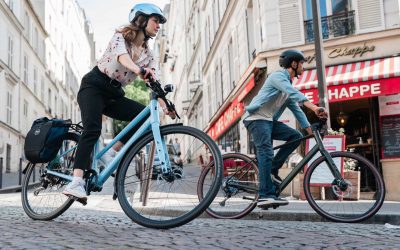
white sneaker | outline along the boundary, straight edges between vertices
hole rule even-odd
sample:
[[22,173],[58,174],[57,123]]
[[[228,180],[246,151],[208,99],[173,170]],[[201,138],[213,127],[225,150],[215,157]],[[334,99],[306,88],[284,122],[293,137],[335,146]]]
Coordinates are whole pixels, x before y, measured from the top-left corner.
[[116,154],[116,151],[112,148],[110,148],[100,159],[101,162],[103,163],[104,167],[107,167],[111,162],[114,158]]
[[73,196],[79,199],[87,199],[86,191],[85,190],[84,185],[85,187],[85,183],[84,181],[76,182],[72,181],[67,185],[65,189],[62,193],[68,196]]

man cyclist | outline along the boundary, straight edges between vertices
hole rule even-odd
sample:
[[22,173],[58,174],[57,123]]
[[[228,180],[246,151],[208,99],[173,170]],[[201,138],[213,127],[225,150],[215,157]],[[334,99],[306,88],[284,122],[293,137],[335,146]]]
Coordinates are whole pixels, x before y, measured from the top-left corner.
[[272,140],[292,141],[303,137],[302,134],[298,131],[278,121],[279,118],[286,108],[290,109],[300,124],[301,128],[305,129],[309,135],[312,133],[311,128],[306,116],[299,106],[301,104],[315,112],[317,116],[322,117],[326,116],[325,110],[313,104],[299,91],[292,86],[292,79],[300,75],[304,72],[303,65],[305,58],[301,51],[294,49],[285,50],[280,56],[279,65],[283,68],[270,74],[258,93],[246,108],[246,113],[243,121],[245,126],[252,135],[256,149],[259,171],[259,195],[258,206],[263,208],[273,205],[288,205],[288,200],[276,196],[276,191],[274,182],[278,184],[283,180],[278,176],[278,172],[289,155],[299,146],[300,142],[294,143],[280,149],[274,158]]

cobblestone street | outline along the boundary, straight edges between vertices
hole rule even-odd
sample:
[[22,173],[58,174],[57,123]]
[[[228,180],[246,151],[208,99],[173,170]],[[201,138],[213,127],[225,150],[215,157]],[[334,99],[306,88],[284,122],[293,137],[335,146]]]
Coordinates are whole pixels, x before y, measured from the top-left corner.
[[155,230],[142,227],[132,222],[121,212],[81,209],[76,205],[56,220],[47,222],[32,220],[25,215],[21,206],[6,206],[1,203],[0,212],[0,249],[134,249],[263,249],[267,248],[304,249],[395,249],[400,247],[400,229],[388,229],[380,224],[343,224],[312,222],[302,222],[238,220],[225,220],[197,219],[186,225],[178,228],[167,230]]

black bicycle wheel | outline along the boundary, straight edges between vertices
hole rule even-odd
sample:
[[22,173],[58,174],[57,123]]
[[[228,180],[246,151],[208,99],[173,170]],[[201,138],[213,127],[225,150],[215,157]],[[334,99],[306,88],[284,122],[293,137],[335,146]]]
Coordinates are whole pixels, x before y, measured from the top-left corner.
[[[259,183],[258,176],[258,167],[248,156],[238,153],[229,153],[223,155],[223,161],[224,167],[222,184],[217,195],[206,211],[211,217],[222,219],[238,219],[244,217],[256,207],[258,198],[258,189]],[[198,190],[198,196],[202,199],[204,195],[204,190],[202,189],[208,190],[210,185],[209,181],[212,180],[214,166],[209,166],[202,174],[199,181]]]
[[322,156],[316,159],[306,171],[304,179],[304,189],[305,195],[310,205],[319,214],[330,221],[347,223],[360,222],[366,220],[378,212],[384,201],[385,193],[385,188],[383,179],[375,166],[369,161],[360,155],[348,152],[331,152],[331,156],[337,166],[346,166],[346,170],[352,171],[343,171],[345,180],[348,184],[347,190],[341,190],[335,183],[334,178],[326,163],[326,158]]
[[74,201],[63,194],[62,192],[68,182],[58,177],[46,174],[46,170],[49,169],[65,174],[72,175],[76,149],[77,144],[79,140],[79,135],[74,133],[68,133],[63,141],[62,145],[55,159],[48,163],[34,164],[30,163],[25,173],[25,176],[22,183],[22,189],[21,196],[23,208],[27,215],[31,218],[37,220],[51,220],[59,216],[67,210],[71,206]]
[[[168,156],[171,162],[172,174],[168,176],[163,175],[161,171],[161,164],[156,152],[153,163],[150,167],[151,146],[155,142],[152,133],[147,134],[136,143],[127,153],[121,163],[117,176],[118,199],[123,210],[132,220],[143,226],[152,228],[165,229],[180,226],[194,219],[206,209],[217,193],[221,182],[222,172],[222,157],[216,144],[210,137],[203,132],[195,128],[178,125],[173,125],[160,128],[161,135],[165,142],[176,141],[180,144],[181,153],[178,157],[168,150]],[[202,171],[207,161],[215,161],[214,170],[216,174],[204,198],[199,200],[197,194],[197,185]],[[167,148],[171,145],[167,144]]]

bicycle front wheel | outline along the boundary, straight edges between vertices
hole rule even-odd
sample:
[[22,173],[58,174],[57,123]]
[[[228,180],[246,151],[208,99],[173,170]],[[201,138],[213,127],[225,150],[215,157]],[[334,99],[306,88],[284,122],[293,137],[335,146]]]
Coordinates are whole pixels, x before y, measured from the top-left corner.
[[21,197],[24,210],[29,217],[36,220],[50,220],[56,218],[68,209],[74,201],[61,193],[69,182],[63,179],[46,173],[47,169],[58,172],[63,174],[72,175],[76,149],[79,139],[79,135],[74,133],[68,133],[63,140],[62,145],[56,157],[50,162],[46,163],[34,164],[30,163],[26,170],[22,185]]
[[[151,149],[155,145],[152,133],[147,134],[134,145],[127,153],[121,163],[117,178],[118,199],[123,210],[132,220],[143,226],[152,228],[165,229],[180,226],[192,220],[202,213],[212,201],[217,193],[220,185],[222,174],[222,157],[216,144],[207,134],[197,129],[179,125],[160,127],[161,136],[167,144],[168,154],[171,165],[172,175],[166,176],[162,174],[161,165],[158,155],[154,152],[154,161],[150,167]],[[203,170],[209,162],[213,162],[215,174],[202,200],[197,197],[197,184]],[[180,154],[169,142],[180,143]]]
[[[258,188],[259,184],[258,173],[258,167],[248,156],[238,153],[229,153],[223,155],[223,177],[222,184],[217,195],[206,211],[211,217],[222,219],[239,219],[245,216],[249,213],[256,207],[258,198]],[[213,173],[214,166],[209,166],[202,174],[199,181],[198,190],[198,194],[201,199],[204,197],[204,191],[207,191],[215,173]]]
[[307,170],[304,179],[304,190],[306,198],[313,209],[319,214],[329,220],[336,222],[352,223],[364,221],[376,214],[384,202],[385,190],[383,179],[375,166],[369,161],[360,155],[348,152],[331,152],[331,156],[337,166],[346,166],[347,170],[351,169],[353,171],[342,171],[344,179],[349,186],[343,191],[336,183],[335,179],[326,163],[326,158],[322,156],[315,160]]

